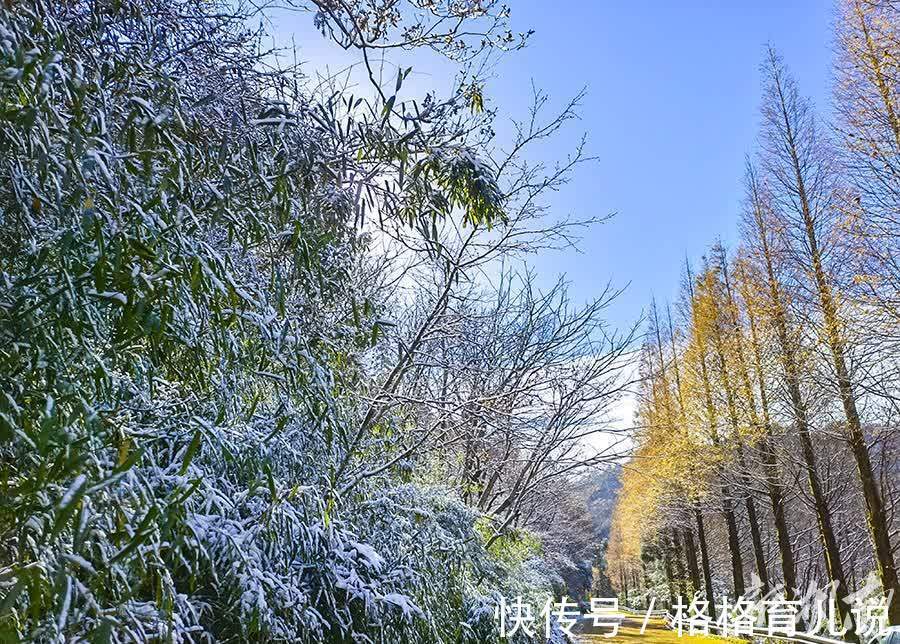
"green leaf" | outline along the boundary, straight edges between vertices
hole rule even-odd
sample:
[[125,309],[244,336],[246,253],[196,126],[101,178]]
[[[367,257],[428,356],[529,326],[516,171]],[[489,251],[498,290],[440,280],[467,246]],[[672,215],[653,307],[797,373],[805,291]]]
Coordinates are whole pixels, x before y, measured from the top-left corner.
[[193,458],[201,446],[202,434],[201,429],[198,428],[194,433],[194,434],[186,452],[180,471],[180,475],[184,475],[186,472]]

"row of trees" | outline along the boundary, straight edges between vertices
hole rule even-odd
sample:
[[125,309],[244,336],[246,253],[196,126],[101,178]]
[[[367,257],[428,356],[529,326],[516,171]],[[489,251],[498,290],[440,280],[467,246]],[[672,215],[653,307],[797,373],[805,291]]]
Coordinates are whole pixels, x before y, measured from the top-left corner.
[[782,584],[788,598],[831,582],[843,611],[853,591],[890,593],[889,622],[900,623],[895,502],[900,484],[897,466],[900,337],[898,256],[900,241],[900,7],[885,0],[843,0],[836,35],[835,123],[822,126],[778,55],[769,48],[763,64],[764,93],[758,151],[747,161],[740,243],[732,253],[716,243],[696,268],[686,263],[681,300],[677,307],[651,305],[642,365],[644,375],[635,458],[625,476],[609,551],[614,583],[639,587],[649,557],[665,571],[671,594],[701,592],[709,599],[748,592],[751,579],[764,593]]
[[[504,148],[496,142],[478,73],[485,56],[518,47],[527,36],[508,31],[508,9],[496,2],[318,1],[284,5],[360,58],[361,84],[353,95],[341,79],[306,76],[299,65],[263,47],[268,8],[256,3],[197,0],[89,0],[61,3],[38,0],[0,5],[0,628],[0,640],[131,642],[160,641],[437,642],[495,641],[497,597],[546,595],[578,566],[591,568],[591,522],[556,518],[582,505],[561,503],[579,471],[614,455],[584,451],[585,439],[603,430],[602,417],[618,397],[629,338],[609,331],[602,318],[614,290],[579,308],[570,304],[564,283],[542,292],[520,261],[539,250],[567,247],[584,222],[551,219],[544,195],[560,187],[585,157],[580,149],[559,165],[536,163],[534,148],[573,118],[576,101],[552,115],[542,95]],[[407,96],[405,68],[385,79],[378,74],[400,50],[434,51],[460,63],[460,76],[446,95]]]

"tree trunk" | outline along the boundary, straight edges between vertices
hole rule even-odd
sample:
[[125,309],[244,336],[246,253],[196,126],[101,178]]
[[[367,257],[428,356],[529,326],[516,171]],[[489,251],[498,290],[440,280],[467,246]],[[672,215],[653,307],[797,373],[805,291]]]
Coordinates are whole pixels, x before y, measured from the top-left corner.
[[715,601],[709,559],[704,523],[702,514],[699,508],[695,508],[694,511],[698,532],[698,536],[701,558],[701,563],[704,581],[706,599],[708,603],[708,610],[710,617],[715,618],[716,614],[715,605]]
[[691,596],[701,591],[701,582],[695,545],[693,537],[692,529],[686,528],[683,531],[683,540],[692,588],[691,589]]
[[735,516],[731,504],[730,492],[727,486],[723,486],[722,512],[726,523],[728,538],[729,550],[731,557],[731,562],[733,582],[735,596],[739,597],[743,596],[745,592],[743,570],[739,537]]
[[687,584],[687,580],[685,572],[682,545],[677,528],[672,530],[672,540],[674,555],[674,573],[676,577],[678,594],[679,598],[682,600],[688,596]]
[[663,560],[668,589],[669,603],[670,608],[675,605],[676,587],[676,581],[673,573],[672,556],[672,547],[668,535],[664,533],[662,541]]
[[900,624],[900,597],[897,572],[890,542],[889,529],[885,509],[862,429],[852,385],[846,364],[844,347],[840,334],[836,309],[818,257],[813,230],[808,224],[808,232],[814,253],[815,273],[821,300],[829,346],[832,354],[841,399],[847,422],[847,440],[856,464],[866,506],[866,517],[875,556],[876,566],[885,594],[894,591],[889,608],[889,623]]
[[[727,528],[729,549],[731,560],[734,590],[737,595],[743,595],[744,591],[743,569],[741,557],[740,545],[735,517],[731,504],[731,493],[727,484],[722,483],[722,512]],[[709,370],[707,362],[705,342],[702,331],[698,334],[699,344],[699,363],[707,416],[711,440],[714,446],[718,447],[720,443],[717,426],[716,411],[711,388]],[[695,301],[693,278],[689,264],[687,265],[687,279],[690,299],[692,306]]]
[[872,37],[860,0],[855,0],[853,4],[853,11],[859,22],[860,31],[866,44],[866,55],[862,57],[867,60],[874,77],[873,81],[877,89],[883,105],[886,119],[892,132],[896,147],[895,150],[900,150],[900,120],[894,108],[893,99],[894,91],[890,82],[886,76],[881,63],[881,57],[882,53]]
[[751,539],[753,546],[756,568],[762,587],[763,594],[767,594],[769,587],[769,580],[764,551],[760,533],[759,520],[756,513],[755,503],[751,495],[747,494],[745,501],[751,533]]
[[[762,368],[762,353],[757,334],[756,314],[750,298],[745,297],[745,306],[749,323],[751,350],[753,358],[753,365],[758,377],[760,408],[762,413],[763,437],[758,445],[762,456],[768,496],[771,504],[784,582],[786,599],[791,600],[795,597],[797,583],[796,576],[796,567],[791,546],[789,530],[785,515],[784,495],[780,480],[776,455],[772,447],[773,435],[768,403],[768,394]],[[747,397],[751,399],[751,409],[755,409],[755,398],[749,372],[744,364],[744,384]],[[759,418],[753,418],[754,424],[759,422]]]
[[[744,499],[747,512],[757,573],[763,585],[763,595],[767,592],[769,583],[757,512],[750,488],[749,478],[746,474],[748,470],[743,448],[743,440],[740,434],[740,427],[735,398],[728,371],[723,340],[720,329],[716,326],[713,339],[721,379],[726,398],[726,404],[737,452],[740,484],[744,489]],[[743,571],[739,557],[737,563],[740,568],[735,568],[734,556],[732,562],[735,579],[735,594],[739,597],[744,594]],[[729,524],[729,545],[736,537],[736,527],[734,537],[732,537],[732,528]],[[740,584],[738,584],[738,572],[740,572]]]
[[836,303],[824,269],[815,226],[815,216],[812,210],[803,167],[796,138],[793,105],[784,93],[782,75],[776,74],[774,78],[784,130],[784,141],[793,172],[797,201],[804,225],[812,272],[822,311],[825,335],[832,357],[839,391],[847,422],[847,439],[856,463],[866,506],[866,516],[878,571],[884,592],[894,591],[889,608],[889,621],[894,624],[900,623],[900,595],[898,591],[898,577],[892,553],[885,509],[874,473],[861,425],[852,384],[846,362],[846,350]]
[[809,487],[812,495],[824,551],[826,567],[831,581],[837,585],[837,598],[840,603],[848,593],[848,589],[832,524],[828,505],[819,479],[816,458],[810,435],[805,406],[803,404],[796,374],[789,374],[787,384],[803,457],[806,468]]
[[780,286],[774,267],[762,205],[755,180],[751,173],[751,196],[754,201],[754,215],[765,271],[766,284],[770,300],[772,319],[779,345],[779,357],[784,373],[786,387],[790,398],[791,412],[800,444],[809,486],[813,501],[828,575],[831,582],[836,585],[836,597],[839,604],[846,597],[848,590],[827,502],[821,487],[816,459],[810,436],[805,404],[802,399],[799,381],[799,369],[797,355],[788,331],[788,323]]

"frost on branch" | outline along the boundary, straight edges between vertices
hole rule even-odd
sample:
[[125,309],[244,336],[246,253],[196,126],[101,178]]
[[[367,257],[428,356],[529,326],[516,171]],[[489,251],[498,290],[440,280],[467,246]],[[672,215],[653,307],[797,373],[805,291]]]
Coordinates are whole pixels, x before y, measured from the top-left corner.
[[[416,204],[423,186],[446,207],[440,213],[447,221],[463,213],[472,226],[504,221],[502,190],[489,167],[451,135],[433,129],[428,150],[397,153],[404,137],[385,117],[354,111],[357,128],[335,118],[337,104],[359,105],[345,96],[313,97],[297,84],[296,70],[271,70],[247,15],[227,2],[127,0],[120,2],[24,2],[0,10],[0,258],[0,635],[44,641],[456,641],[491,636],[484,612],[493,594],[527,585],[492,554],[478,525],[484,518],[451,487],[414,474],[415,458],[398,459],[387,428],[400,425],[400,412],[383,413],[381,423],[362,422],[373,363],[389,318],[377,284],[365,270],[374,260],[360,214],[364,202],[392,217],[391,201]],[[399,157],[419,159],[424,175],[410,185],[395,175]],[[372,132],[380,132],[390,145],[372,145]]]

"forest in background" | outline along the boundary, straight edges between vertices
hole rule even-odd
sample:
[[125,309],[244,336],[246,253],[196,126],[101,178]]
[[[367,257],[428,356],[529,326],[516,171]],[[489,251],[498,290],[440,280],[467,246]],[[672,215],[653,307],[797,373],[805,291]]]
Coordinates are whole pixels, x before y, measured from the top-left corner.
[[[900,624],[900,597],[897,573],[900,412],[900,264],[900,4],[886,0],[841,0],[835,23],[834,120],[820,118],[775,50],[769,47],[762,65],[764,81],[758,147],[747,158],[739,242],[732,250],[716,242],[698,264],[684,263],[681,298],[673,304],[651,304],[641,361],[642,379],[633,460],[627,465],[615,511],[608,553],[610,577],[618,592],[636,604],[654,597],[663,605],[698,595],[718,605],[723,598],[777,591],[794,600],[831,585],[846,627],[851,624],[850,602],[894,592],[888,607],[889,623]],[[804,606],[807,627],[822,627],[815,606]]]
[[[496,640],[495,607],[500,597],[523,596],[541,605],[548,595],[586,595],[604,531],[590,516],[588,502],[602,515],[609,499],[583,478],[618,457],[625,437],[609,433],[608,418],[626,386],[634,331],[610,329],[603,315],[617,292],[612,286],[584,305],[570,303],[565,282],[540,290],[525,261],[535,253],[569,248],[593,221],[559,218],[548,211],[548,199],[589,157],[582,145],[560,160],[541,160],[541,145],[575,118],[579,95],[555,113],[539,91],[510,141],[497,141],[482,75],[484,57],[516,50],[529,34],[511,32],[508,8],[491,0],[313,0],[286,4],[341,49],[357,52],[366,84],[355,91],[266,45],[266,5],[215,0],[33,0],[0,4],[0,639],[5,641],[178,642],[478,642]],[[410,96],[404,86],[409,67],[383,79],[374,61],[411,51],[445,56],[460,72],[442,93]],[[615,488],[615,472],[600,475],[603,488]]]

